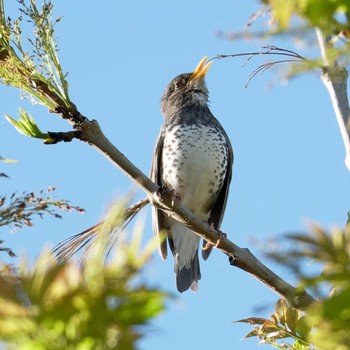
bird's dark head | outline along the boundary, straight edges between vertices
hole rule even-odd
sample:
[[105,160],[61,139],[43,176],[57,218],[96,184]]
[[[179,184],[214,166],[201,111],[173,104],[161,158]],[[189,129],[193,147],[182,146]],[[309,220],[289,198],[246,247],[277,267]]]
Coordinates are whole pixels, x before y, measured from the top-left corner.
[[180,74],[171,81],[166,88],[161,99],[161,110],[166,119],[181,109],[192,104],[203,105],[207,105],[208,101],[208,90],[205,83],[205,76],[211,65],[212,62],[206,63],[207,57],[204,57],[197,66],[193,73],[188,73]]

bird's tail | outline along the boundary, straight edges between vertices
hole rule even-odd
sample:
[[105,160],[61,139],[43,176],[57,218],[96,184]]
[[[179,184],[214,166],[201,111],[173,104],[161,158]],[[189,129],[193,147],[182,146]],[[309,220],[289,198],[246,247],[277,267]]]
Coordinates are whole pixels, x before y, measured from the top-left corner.
[[182,293],[190,288],[194,291],[198,291],[198,282],[201,277],[199,261],[198,254],[198,250],[197,250],[191,263],[189,267],[184,266],[182,269],[180,269],[177,260],[177,256],[175,256],[174,267],[176,275],[176,283],[178,291]]

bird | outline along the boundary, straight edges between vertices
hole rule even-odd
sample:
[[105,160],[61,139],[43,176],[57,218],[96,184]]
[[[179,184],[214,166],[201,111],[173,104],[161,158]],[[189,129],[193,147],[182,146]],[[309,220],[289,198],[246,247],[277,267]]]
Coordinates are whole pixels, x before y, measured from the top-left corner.
[[[207,62],[207,57],[203,57],[193,72],[178,75],[168,84],[161,98],[161,110],[164,120],[155,146],[150,175],[151,180],[161,187],[167,188],[195,215],[216,229],[220,230],[226,206],[232,174],[233,161],[234,157],[231,143],[225,131],[220,123],[211,112],[209,106],[209,94],[205,81],[206,74],[210,67],[212,62]],[[167,257],[168,244],[173,255],[177,289],[181,293],[191,288],[192,292],[198,290],[198,282],[201,278],[198,253],[200,242],[200,237],[183,224],[168,214],[153,206],[152,211],[152,220],[153,232],[158,238],[158,250],[164,261]],[[209,257],[212,247],[203,240],[202,255],[204,261]]]

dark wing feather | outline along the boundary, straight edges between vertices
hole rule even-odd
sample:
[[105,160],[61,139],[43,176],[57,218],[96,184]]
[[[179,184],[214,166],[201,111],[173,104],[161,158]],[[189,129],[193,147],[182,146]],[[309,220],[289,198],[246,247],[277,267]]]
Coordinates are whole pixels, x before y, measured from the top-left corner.
[[[232,169],[234,156],[231,144],[227,136],[226,137],[228,149],[228,153],[227,170],[225,179],[221,190],[217,198],[211,211],[211,214],[208,220],[208,224],[213,224],[215,229],[220,229],[224,214],[228,196],[230,183],[232,176]],[[213,246],[209,246],[204,250],[202,250],[202,257],[206,260],[209,256],[211,252]],[[203,240],[203,247],[206,246],[207,241]]]
[[[164,261],[167,257],[167,243],[165,237],[162,237],[162,231],[166,229],[164,225],[164,213],[160,210],[152,206],[152,220],[153,230],[154,234],[158,237],[159,247],[159,252]],[[163,132],[161,131],[158,137],[155,148],[152,163],[150,178],[153,182],[160,186],[162,185],[161,180],[161,175],[162,167],[161,163],[164,139]]]

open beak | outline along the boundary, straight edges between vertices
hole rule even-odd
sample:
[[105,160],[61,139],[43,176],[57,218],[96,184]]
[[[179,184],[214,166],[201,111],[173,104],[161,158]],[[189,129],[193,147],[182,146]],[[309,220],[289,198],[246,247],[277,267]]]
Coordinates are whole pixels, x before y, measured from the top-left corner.
[[207,56],[205,56],[200,62],[197,66],[189,80],[190,81],[195,80],[199,78],[204,77],[209,69],[212,63],[213,62],[210,62],[206,63],[207,59]]

